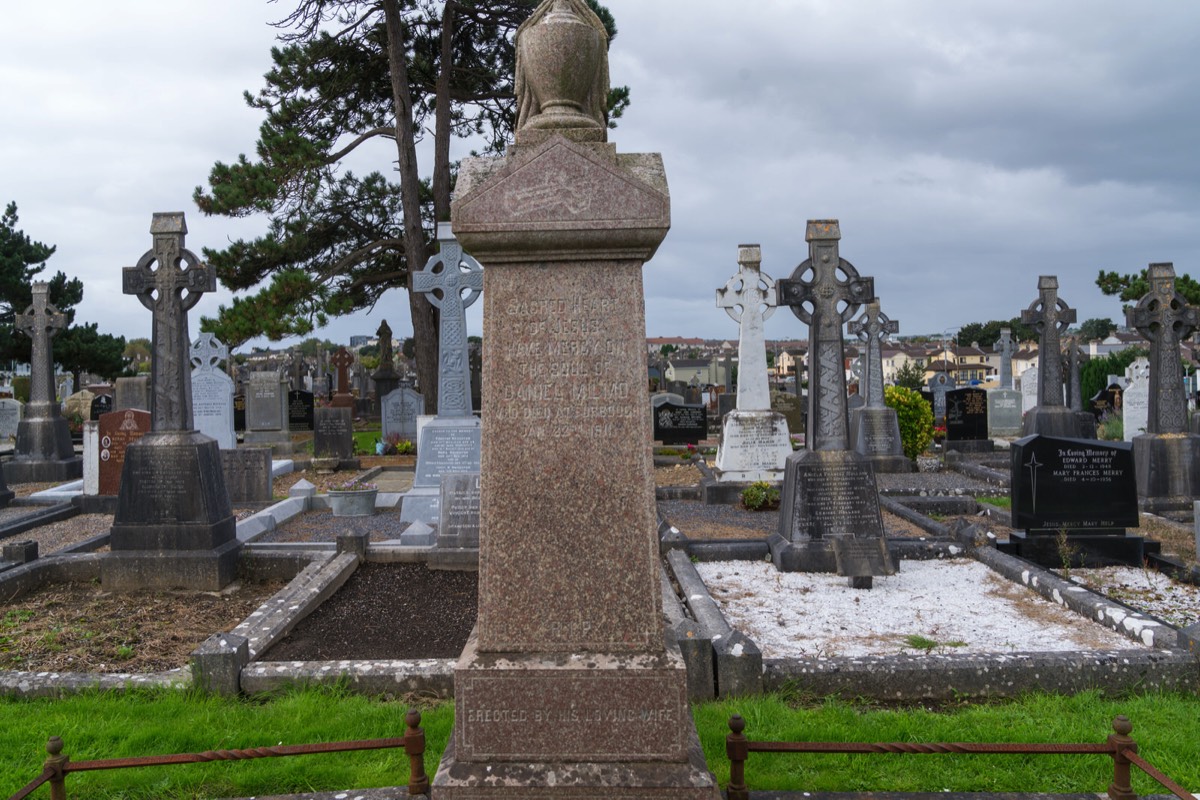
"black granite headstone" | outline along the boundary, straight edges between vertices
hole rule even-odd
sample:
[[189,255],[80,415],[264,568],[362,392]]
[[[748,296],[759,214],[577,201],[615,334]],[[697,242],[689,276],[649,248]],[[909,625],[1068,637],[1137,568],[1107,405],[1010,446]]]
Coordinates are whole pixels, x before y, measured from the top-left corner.
[[1011,480],[1013,527],[1034,531],[1056,532],[1060,530],[1090,532],[1139,526],[1139,519],[1132,443],[1060,438],[1033,435],[1014,442],[1011,451]]
[[1121,402],[1123,390],[1119,384],[1114,383],[1099,392],[1090,399],[1090,408],[1093,414],[1098,418],[1109,412],[1121,411],[1122,406]]
[[953,441],[983,440],[988,438],[987,400],[987,391],[977,388],[963,388],[946,392],[946,415],[947,439]]
[[653,409],[654,421],[654,439],[660,441],[665,445],[697,444],[707,436],[707,410],[704,406],[680,405],[668,402],[660,405]]
[[239,393],[234,395],[234,423],[235,431],[244,432],[246,429],[246,398],[244,393]]
[[353,422],[350,408],[320,408],[315,413],[314,430],[314,456],[318,458],[328,458],[349,459],[353,457]]
[[294,430],[312,430],[314,422],[314,396],[312,392],[301,390],[290,390],[288,396],[289,429]]
[[114,401],[112,395],[97,395],[93,400],[90,407],[90,421],[98,421],[103,414],[110,413],[113,409],[113,405]]

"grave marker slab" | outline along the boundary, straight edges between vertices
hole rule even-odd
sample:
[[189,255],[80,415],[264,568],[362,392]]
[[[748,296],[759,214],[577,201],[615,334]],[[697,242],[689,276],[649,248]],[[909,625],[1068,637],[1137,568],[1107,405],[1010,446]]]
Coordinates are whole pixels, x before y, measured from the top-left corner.
[[707,409],[701,405],[685,405],[668,402],[661,402],[653,410],[654,425],[653,430],[654,440],[661,441],[664,445],[697,444],[708,436]]
[[1123,423],[1123,437],[1125,442],[1132,442],[1135,436],[1147,433],[1149,421],[1150,381],[1150,361],[1145,358],[1138,358],[1131,364],[1126,373],[1129,383],[1122,395]]
[[441,477],[439,520],[437,548],[477,549],[479,545],[480,519],[480,477],[478,473],[446,473]]
[[23,405],[20,401],[10,398],[2,398],[0,402],[0,440],[7,441],[16,438],[22,414]]
[[115,382],[114,389],[114,410],[118,410],[131,408],[149,411],[151,403],[150,385],[149,378],[142,376],[118,378]]
[[105,395],[101,394],[96,396],[93,400],[90,407],[89,416],[89,421],[99,421],[100,416],[113,411],[114,400],[112,395]]
[[403,384],[383,397],[381,409],[382,434],[385,440],[394,433],[402,439],[416,442],[417,434],[417,418],[425,413],[425,404],[423,394],[416,392],[411,386]]
[[314,425],[314,458],[335,458],[341,460],[349,460],[354,456],[353,419],[350,408],[329,407],[316,409]]
[[116,496],[119,492],[126,450],[129,444],[141,438],[151,430],[151,414],[147,411],[132,408],[103,415],[99,421],[99,495]]
[[988,437],[988,396],[986,390],[973,387],[967,387],[946,392],[947,414],[946,420],[947,434],[947,448],[971,451],[991,451],[994,445]]
[[223,360],[228,359],[228,349],[210,333],[201,333],[191,346],[190,355],[192,366],[191,379],[193,423],[197,431],[216,440],[221,450],[233,450],[236,446],[233,405],[234,381],[217,366]]
[[987,399],[988,437],[1001,437],[1008,438],[1021,435],[1022,427],[1022,397],[1020,393],[1011,389],[1002,388],[989,390]]
[[315,402],[313,392],[301,389],[295,389],[288,392],[288,417],[290,430],[313,430],[315,415]]

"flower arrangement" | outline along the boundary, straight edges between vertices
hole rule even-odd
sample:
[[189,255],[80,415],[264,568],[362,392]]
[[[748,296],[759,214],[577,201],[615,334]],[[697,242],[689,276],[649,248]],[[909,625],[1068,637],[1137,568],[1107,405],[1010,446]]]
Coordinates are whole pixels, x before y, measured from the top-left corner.
[[376,491],[378,488],[377,484],[368,482],[360,482],[357,478],[353,478],[333,488],[334,491],[347,492],[357,492]]

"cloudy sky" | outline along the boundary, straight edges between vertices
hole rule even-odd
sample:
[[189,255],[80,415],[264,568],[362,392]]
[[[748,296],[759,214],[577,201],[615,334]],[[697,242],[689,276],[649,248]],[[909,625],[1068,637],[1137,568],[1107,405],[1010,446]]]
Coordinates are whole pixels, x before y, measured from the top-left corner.
[[[612,137],[621,152],[662,152],[672,193],[673,229],[646,271],[648,336],[736,337],[736,326],[714,303],[715,290],[735,272],[738,243],[761,243],[765,273],[784,278],[806,257],[805,220],[835,217],[842,222],[842,255],[874,282],[884,310],[909,334],[949,331],[970,322],[1011,318],[1035,299],[1039,274],[1057,274],[1062,298],[1087,317],[1120,318],[1120,305],[1093,284],[1098,270],[1136,271],[1151,262],[1174,261],[1178,273],[1200,274],[1200,68],[1200,4],[1162,1],[1138,4],[1100,0],[872,0],[866,3],[818,0],[607,0],[620,32],[610,51],[612,79],[631,87],[633,104]],[[153,211],[185,210],[193,251],[261,233],[264,221],[202,217],[189,200],[214,163],[252,152],[260,115],[243,104],[242,91],[259,89],[275,33],[267,23],[285,15],[289,3],[257,0],[61,0],[48,6],[13,4],[0,29],[0,204],[17,201],[23,231],[59,249],[47,265],[86,281],[78,318],[125,337],[150,336],[150,314],[121,291],[120,272],[150,247],[149,222]],[[339,320],[319,333],[336,341],[374,330],[385,317],[399,336],[411,330],[404,295],[391,291],[373,312]],[[780,312],[766,324],[769,338],[801,338],[808,333],[790,313]],[[385,143],[363,157],[388,170],[395,149]],[[203,298],[193,315],[212,314],[230,294]],[[468,322],[474,333],[481,329],[478,304]]]

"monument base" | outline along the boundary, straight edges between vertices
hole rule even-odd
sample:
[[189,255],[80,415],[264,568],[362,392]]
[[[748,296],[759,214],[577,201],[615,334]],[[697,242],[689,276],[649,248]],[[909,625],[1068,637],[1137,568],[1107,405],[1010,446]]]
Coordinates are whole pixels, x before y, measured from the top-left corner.
[[876,472],[903,473],[916,471],[916,463],[904,455],[903,445],[896,410],[890,407],[868,406],[852,410],[849,417],[850,437],[853,450],[868,459]]
[[1023,437],[1037,434],[1059,438],[1083,438],[1080,434],[1080,423],[1076,412],[1061,406],[1036,406],[1026,413],[1023,423]]
[[716,460],[714,475],[719,482],[779,482],[783,477],[786,459],[792,452],[787,422],[782,414],[771,411],[751,411],[735,410],[726,414],[722,421],[722,434]]
[[719,800],[720,792],[713,775],[708,772],[687,703],[685,665],[677,652],[633,655],[583,654],[578,655],[480,654],[473,633],[455,668],[455,726],[431,787],[431,797],[441,800],[544,797],[589,798],[669,798],[681,800]]
[[18,456],[3,465],[5,482],[10,484],[29,483],[60,483],[80,479],[83,474],[83,461],[80,456],[61,460],[35,460]]
[[48,404],[31,402],[26,410],[26,416],[18,424],[15,451],[18,457],[35,461],[56,462],[73,460],[75,454],[70,429],[67,420],[58,414],[56,409],[47,408]]
[[990,439],[951,440],[947,439],[944,443],[943,447],[945,451],[955,451],[965,453],[990,453],[994,451],[995,447],[994,442]]
[[1061,569],[1068,565],[1072,568],[1089,568],[1111,566],[1126,566],[1143,567],[1146,554],[1160,551],[1160,543],[1146,540],[1142,537],[1127,534],[1123,529],[1112,529],[1105,532],[1069,533],[1065,549],[1056,531],[1030,532],[1014,531],[1007,543],[1001,543],[997,549],[1051,569]]
[[236,535],[236,525],[224,479],[221,453],[215,440],[195,432],[150,432],[127,447],[110,541],[111,553],[106,557],[101,570],[102,585],[108,590],[183,588],[208,591],[219,590],[234,579],[239,545]]
[[873,455],[863,457],[871,465],[873,472],[889,474],[910,473],[918,471],[916,462],[903,455],[895,456]]
[[1153,512],[1182,510],[1189,511],[1193,509],[1193,501],[1200,497],[1200,436],[1193,434],[1144,434],[1133,437],[1133,448],[1139,505],[1145,510]]

